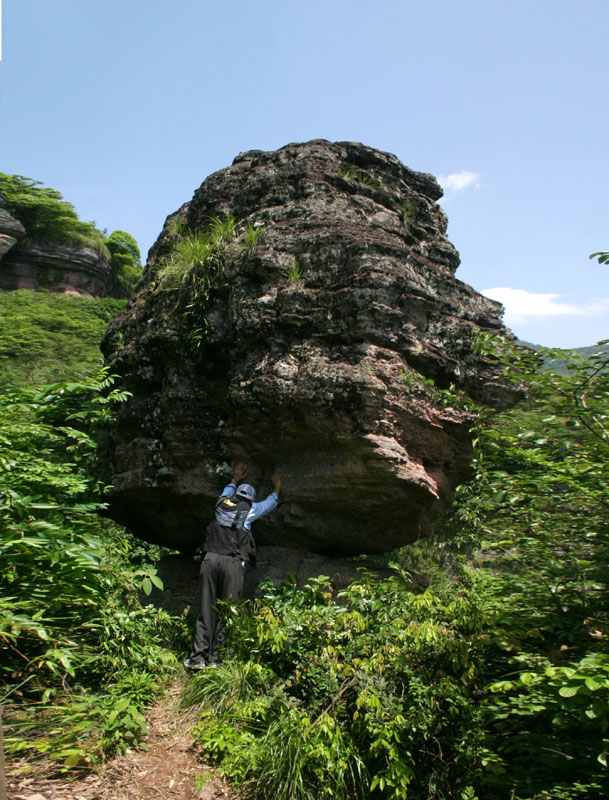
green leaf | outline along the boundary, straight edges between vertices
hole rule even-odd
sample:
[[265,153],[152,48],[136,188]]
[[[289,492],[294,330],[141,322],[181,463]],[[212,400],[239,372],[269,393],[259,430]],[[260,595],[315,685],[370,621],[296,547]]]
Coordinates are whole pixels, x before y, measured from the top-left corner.
[[150,574],[150,579],[152,582],[158,589],[163,590],[164,586],[162,579],[156,574]]

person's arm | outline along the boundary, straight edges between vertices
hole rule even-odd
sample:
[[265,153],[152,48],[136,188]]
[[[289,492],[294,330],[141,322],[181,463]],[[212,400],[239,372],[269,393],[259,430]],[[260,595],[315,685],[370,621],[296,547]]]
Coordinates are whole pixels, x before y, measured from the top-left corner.
[[254,521],[274,509],[278,503],[281,485],[281,481],[278,473],[273,473],[271,480],[273,484],[274,490],[269,494],[265,500],[253,503],[250,511],[247,517],[246,526],[249,528]]
[[232,497],[236,490],[238,482],[239,483],[247,476],[247,469],[243,463],[239,463],[235,465],[233,472],[233,479],[224,489],[220,497]]

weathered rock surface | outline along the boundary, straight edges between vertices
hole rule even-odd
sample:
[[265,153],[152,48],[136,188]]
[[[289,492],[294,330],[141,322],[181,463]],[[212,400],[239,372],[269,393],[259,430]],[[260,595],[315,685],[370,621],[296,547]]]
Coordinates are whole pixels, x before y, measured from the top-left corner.
[[17,241],[25,235],[25,230],[21,223],[13,217],[0,205],[0,260],[17,242]]
[[111,277],[109,263],[106,257],[93,249],[73,246],[29,245],[18,244],[5,256],[0,258],[0,289],[5,290],[23,289],[40,290],[44,289],[56,292],[87,297],[107,297]]
[[89,248],[74,246],[62,246],[39,244],[28,244],[21,241],[28,233],[23,225],[3,207],[2,195],[0,195],[0,290],[30,289],[35,290],[47,289],[52,291],[89,297],[100,296],[107,296],[111,280],[110,266],[106,255]]
[[[503,332],[500,306],[453,277],[460,257],[445,236],[447,220],[437,203],[442,191],[433,177],[409,170],[395,156],[353,143],[331,143],[320,140],[268,152],[254,151],[239,155],[231,166],[210,176],[183,207],[169,218],[152,252],[137,294],[108,330],[104,345],[109,367],[134,396],[119,410],[117,423],[104,434],[101,451],[106,481],[113,483],[109,513],[143,538],[186,550],[198,543],[233,461],[245,461],[250,467],[249,479],[265,494],[273,468],[279,470],[284,484],[279,508],[258,523],[258,544],[302,547],[315,552],[335,555],[385,551],[428,534],[458,485],[469,476],[472,412],[443,393],[452,385],[474,399],[497,406],[510,404],[514,396],[499,383],[492,367],[473,351],[476,331]],[[238,220],[238,237],[224,248],[222,269],[207,294],[163,291],[156,276],[178,238],[229,214]],[[256,247],[244,248],[247,224],[263,229]]]

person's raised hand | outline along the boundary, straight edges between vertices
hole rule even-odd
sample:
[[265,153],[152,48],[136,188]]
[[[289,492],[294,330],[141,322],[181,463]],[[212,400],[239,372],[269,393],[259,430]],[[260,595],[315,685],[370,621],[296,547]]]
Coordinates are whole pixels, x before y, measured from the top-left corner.
[[247,469],[244,463],[237,463],[234,467],[233,474],[234,478],[234,482],[237,483],[241,481],[246,477],[247,473]]

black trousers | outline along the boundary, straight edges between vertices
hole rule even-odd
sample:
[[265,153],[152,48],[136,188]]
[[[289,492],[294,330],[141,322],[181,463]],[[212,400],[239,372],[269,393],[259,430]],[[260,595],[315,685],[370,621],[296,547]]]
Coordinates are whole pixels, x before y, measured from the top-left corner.
[[225,644],[225,622],[215,608],[217,600],[240,599],[243,589],[245,568],[241,558],[213,553],[207,553],[201,565],[199,577],[200,603],[199,615],[196,624],[194,650],[190,657],[201,656],[207,661],[218,661]]

